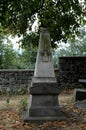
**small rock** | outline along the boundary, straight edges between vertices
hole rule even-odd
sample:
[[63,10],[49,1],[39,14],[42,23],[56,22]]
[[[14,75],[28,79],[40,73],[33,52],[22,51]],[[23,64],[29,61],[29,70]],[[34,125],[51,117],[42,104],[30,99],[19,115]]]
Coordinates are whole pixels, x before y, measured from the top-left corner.
[[79,101],[74,104],[74,105],[80,109],[86,110],[86,100],[81,100],[83,101]]

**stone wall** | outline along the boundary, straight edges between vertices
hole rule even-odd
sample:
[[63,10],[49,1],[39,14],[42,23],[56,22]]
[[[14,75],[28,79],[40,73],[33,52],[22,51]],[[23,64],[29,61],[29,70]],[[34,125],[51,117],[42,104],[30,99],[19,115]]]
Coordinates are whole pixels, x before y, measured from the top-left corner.
[[[55,69],[55,73],[56,75],[58,86],[61,86],[59,85],[66,87],[68,86],[69,88],[70,86],[77,87],[79,85],[78,81],[81,77],[81,79],[86,79],[86,57],[60,57],[59,60],[59,70],[57,69]],[[8,92],[10,91],[14,93],[17,92],[22,94],[22,92],[28,92],[28,87],[30,87],[31,81],[34,71],[35,70],[6,70],[2,69],[1,71],[0,69],[0,93],[5,92],[3,93]]]
[[[22,94],[24,92],[28,92],[28,88],[30,87],[31,82],[34,71],[35,70],[20,70],[22,69],[18,70],[9,70],[5,69],[7,70],[2,69],[1,71],[0,69],[0,94],[1,92],[4,93],[8,93],[9,92]],[[56,75],[58,75],[58,69],[55,70]]]
[[13,92],[22,92],[27,91],[27,89],[29,86],[31,82],[31,80],[34,70],[2,70],[4,69],[0,70],[0,90],[6,92],[10,91]]
[[81,79],[86,79],[86,57],[59,57],[59,71],[60,81],[62,86],[68,86],[66,85],[71,86],[69,85],[73,86],[77,87],[75,85],[79,86],[77,85],[79,85],[78,80]]

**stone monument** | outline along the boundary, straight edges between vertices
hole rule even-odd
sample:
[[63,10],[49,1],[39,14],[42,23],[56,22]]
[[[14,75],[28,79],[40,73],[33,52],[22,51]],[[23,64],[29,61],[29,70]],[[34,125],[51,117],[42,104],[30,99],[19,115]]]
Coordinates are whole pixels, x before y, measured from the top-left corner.
[[58,94],[60,93],[60,89],[57,85],[57,82],[55,76],[53,64],[52,57],[52,52],[50,40],[50,35],[47,29],[45,28],[41,28],[40,33],[39,45],[38,50],[36,62],[34,74],[31,85],[30,90],[30,94],[32,95],[31,102],[31,106],[29,107],[27,115],[25,119],[27,121],[42,121],[53,120],[57,120],[64,119],[65,117],[63,113],[61,111],[58,102]]

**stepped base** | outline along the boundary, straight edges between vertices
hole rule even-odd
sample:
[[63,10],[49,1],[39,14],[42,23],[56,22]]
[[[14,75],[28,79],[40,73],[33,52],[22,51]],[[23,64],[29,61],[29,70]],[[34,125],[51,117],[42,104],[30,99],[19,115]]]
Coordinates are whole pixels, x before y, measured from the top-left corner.
[[27,112],[23,112],[22,115],[22,116],[24,120],[24,121],[29,122],[37,123],[49,121],[64,120],[66,120],[66,118],[63,112],[62,113],[60,106],[59,108],[58,99],[58,95],[32,95],[32,97],[31,106],[30,106],[28,111]]
[[58,116],[54,116],[52,117],[53,116],[40,117],[42,116],[38,117],[29,117],[29,115],[28,111],[24,111],[22,114],[22,117],[25,122],[36,123],[38,124],[43,123],[47,121],[54,121],[67,120],[67,119],[63,112],[60,111],[60,115]]

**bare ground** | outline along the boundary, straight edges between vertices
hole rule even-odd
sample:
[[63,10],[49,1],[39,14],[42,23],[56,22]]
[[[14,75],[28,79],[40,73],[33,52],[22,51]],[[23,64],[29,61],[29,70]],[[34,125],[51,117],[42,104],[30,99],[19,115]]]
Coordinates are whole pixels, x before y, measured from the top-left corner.
[[[68,119],[63,121],[59,121],[47,122],[47,121],[42,124],[38,125],[37,124],[25,123],[21,117],[20,110],[21,108],[21,104],[20,103],[22,99],[26,99],[27,100],[29,99],[29,95],[14,96],[9,98],[7,97],[0,97],[0,130],[86,130],[86,111],[85,111],[74,106],[74,90],[70,90],[62,92],[59,96],[59,104],[62,110],[63,111],[67,118]],[[9,99],[9,102],[7,103],[8,100],[6,99]]]

